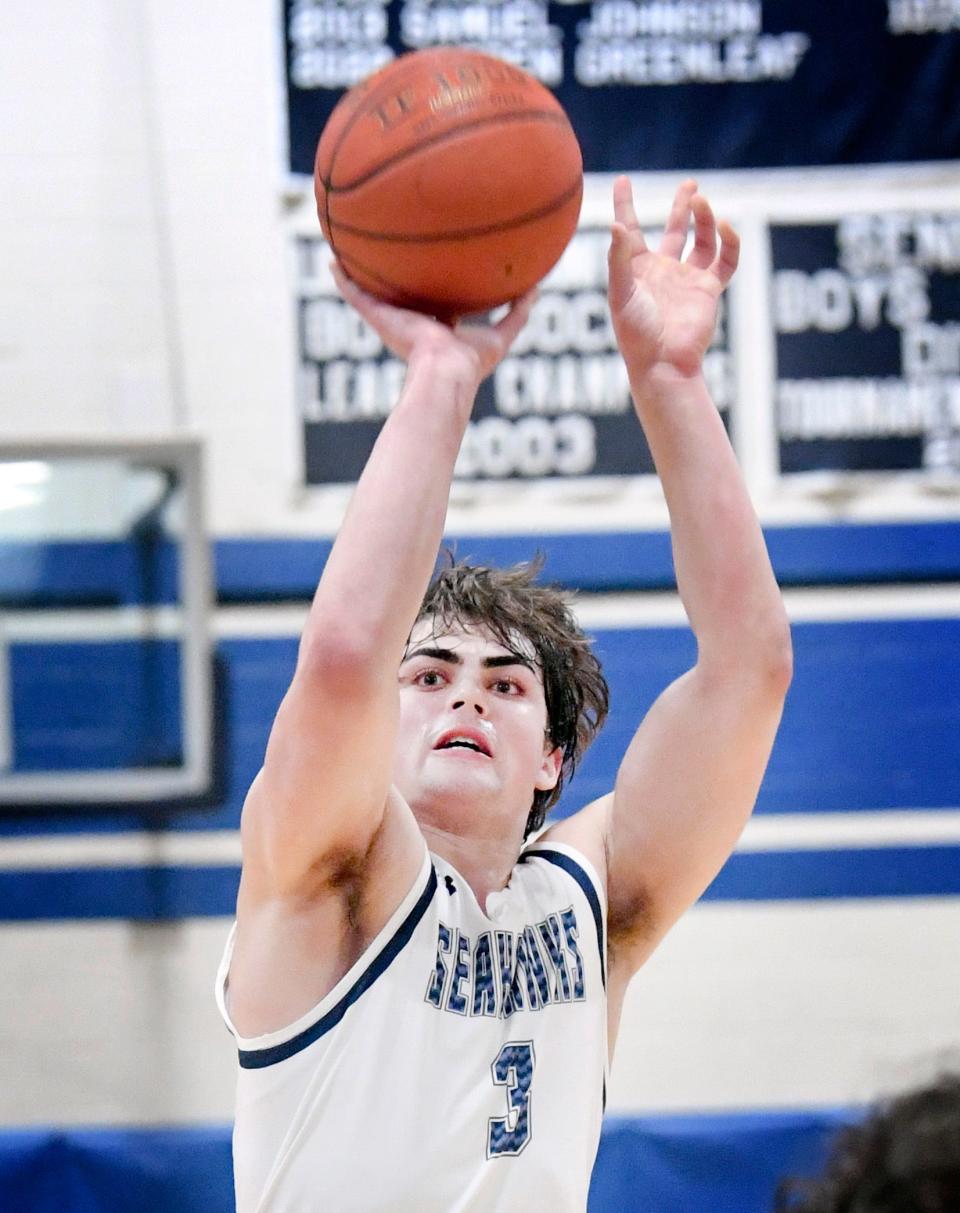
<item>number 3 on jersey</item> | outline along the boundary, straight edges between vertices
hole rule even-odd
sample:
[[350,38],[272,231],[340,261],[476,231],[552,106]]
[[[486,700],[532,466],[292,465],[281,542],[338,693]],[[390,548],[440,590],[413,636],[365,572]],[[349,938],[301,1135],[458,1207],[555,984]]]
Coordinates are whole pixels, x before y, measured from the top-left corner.
[[491,1067],[494,1085],[507,1087],[508,1116],[501,1118],[490,1118],[488,1124],[487,1158],[518,1155],[525,1147],[531,1135],[530,1089],[535,1065],[533,1041],[509,1042],[503,1045]]

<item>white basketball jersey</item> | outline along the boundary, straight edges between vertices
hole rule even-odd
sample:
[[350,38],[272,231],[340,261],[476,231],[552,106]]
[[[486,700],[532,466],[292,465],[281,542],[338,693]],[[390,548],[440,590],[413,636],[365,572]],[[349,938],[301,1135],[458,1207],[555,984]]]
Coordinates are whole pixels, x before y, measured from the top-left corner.
[[428,852],[412,889],[366,952],[319,1005],[288,1027],[253,1039],[240,1037],[229,1018],[224,999],[234,935],[227,942],[217,981],[217,1003],[240,1048],[233,1159],[238,1213],[482,1213],[535,1209],[558,1213],[583,1213],[599,1136],[606,1087],[605,896],[588,860],[567,845],[534,843],[521,855],[506,888],[489,896],[482,910],[468,884],[450,864]]

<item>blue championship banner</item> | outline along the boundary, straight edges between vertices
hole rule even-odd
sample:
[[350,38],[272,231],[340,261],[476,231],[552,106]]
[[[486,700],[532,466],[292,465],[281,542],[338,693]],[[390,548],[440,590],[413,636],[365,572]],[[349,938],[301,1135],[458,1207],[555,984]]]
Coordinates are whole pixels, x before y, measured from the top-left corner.
[[850,215],[833,224],[775,225],[770,228],[773,270],[773,315],[776,332],[777,385],[776,408],[781,472],[896,470],[960,471],[960,211],[951,213],[901,212]]
[[[529,322],[505,359],[481,386],[456,467],[458,480],[631,476],[653,472],[652,460],[632,405],[625,366],[617,348],[606,302],[608,228],[581,227],[543,284]],[[340,298],[326,269],[331,253],[321,238],[300,237],[296,243],[299,349],[299,394],[304,425],[306,484],[342,483],[357,480],[383,421],[399,395],[405,367],[385,351],[376,333]],[[713,341],[705,358],[704,373],[716,404],[727,424],[733,388],[727,300],[724,296]],[[646,234],[659,242],[660,232]]]
[[846,0],[841,4],[803,0],[333,0],[284,0],[290,172],[311,175],[318,137],[341,92],[402,52],[445,44],[466,45],[516,63],[556,92],[579,138],[587,172],[806,166],[960,159],[960,8],[956,0]]

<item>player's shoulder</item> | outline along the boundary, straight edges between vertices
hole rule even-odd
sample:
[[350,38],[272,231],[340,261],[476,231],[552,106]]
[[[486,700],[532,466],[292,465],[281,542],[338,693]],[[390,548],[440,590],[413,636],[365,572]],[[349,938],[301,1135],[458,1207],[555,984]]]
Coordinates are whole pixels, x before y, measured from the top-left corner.
[[570,851],[574,860],[579,856],[586,860],[604,896],[607,888],[607,824],[613,797],[611,793],[592,802],[574,814],[553,824],[528,844],[525,854],[534,853],[539,849],[561,848]]

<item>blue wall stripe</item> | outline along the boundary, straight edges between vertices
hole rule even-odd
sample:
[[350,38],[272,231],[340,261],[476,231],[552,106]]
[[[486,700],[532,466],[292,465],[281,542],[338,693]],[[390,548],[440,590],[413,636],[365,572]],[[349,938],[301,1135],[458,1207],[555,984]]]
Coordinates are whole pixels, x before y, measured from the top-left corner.
[[[885,524],[843,523],[820,526],[766,527],[765,534],[776,574],[783,585],[942,581],[960,578],[960,520]],[[675,585],[669,536],[665,530],[547,535],[448,536],[445,541],[462,558],[501,567],[528,559],[539,550],[547,557],[544,578],[586,591],[645,590],[671,588]],[[216,582],[221,600],[228,602],[311,597],[331,546],[330,540],[223,538],[215,543]]]
[[0,921],[23,921],[118,918],[155,921],[188,917],[230,916],[234,914],[239,883],[238,866],[170,867],[0,871]]
[[[952,810],[960,805],[960,617],[799,623],[794,626],[795,675],[756,809],[759,814],[845,812],[897,809]],[[244,797],[262,761],[272,721],[295,667],[298,639],[293,635],[263,638],[241,637],[220,640],[217,649],[217,783],[211,796],[174,807],[69,809],[57,814],[39,811],[0,818],[0,836],[159,828],[183,830],[237,828]],[[596,647],[611,684],[611,713],[601,733],[583,759],[557,810],[562,817],[612,789],[618,765],[638,724],[659,692],[695,661],[695,643],[689,628],[675,626],[595,630]],[[71,733],[62,711],[44,716],[41,701],[30,694],[13,731],[17,746],[36,729],[32,767],[53,766],[59,749],[69,746]],[[135,735],[121,729],[123,701],[113,696],[115,726],[106,742],[122,752]],[[55,646],[37,645],[31,649],[34,670],[45,661],[56,674]],[[33,676],[26,682],[38,693],[48,682]],[[174,685],[164,680],[166,712]],[[20,660],[14,647],[12,665]]]
[[[606,1117],[590,1191],[589,1213],[770,1213],[776,1183],[786,1174],[814,1174],[822,1165],[829,1140],[839,1126],[856,1121],[861,1112],[828,1110],[686,1116]],[[126,1213],[133,1209],[159,1213],[234,1213],[230,1125],[159,1128],[47,1129],[0,1131],[0,1200],[4,1209],[42,1213]]]
[[[765,534],[776,574],[783,585],[942,581],[960,578],[960,521],[883,524],[843,523],[820,526],[766,527]],[[87,542],[0,542],[0,603],[39,602],[48,605],[111,603],[176,602],[177,592],[176,548],[168,541],[151,550],[125,540]],[[671,589],[675,584],[669,534],[661,530],[593,533],[447,536],[445,542],[460,558],[501,566],[529,559],[539,550],[546,556],[545,578],[586,591]],[[332,544],[330,539],[272,538],[222,538],[212,543],[217,593],[223,602],[257,602],[311,598]]]
[[909,847],[781,852],[742,852],[733,855],[704,895],[704,900],[772,900],[960,895],[960,846],[919,846]]
[[0,541],[0,602],[7,607],[37,602],[46,606],[168,604],[177,602],[179,594],[179,547],[175,541],[127,538],[112,540],[74,541]]
[[[0,921],[119,918],[162,920],[188,917],[233,916],[239,879],[238,866],[214,866],[0,871]],[[854,898],[960,896],[960,845],[783,852],[746,852],[733,855],[703,897],[707,901],[788,901],[827,898]]]
[[840,1125],[856,1119],[856,1114],[828,1111],[811,1113],[782,1112],[663,1117],[609,1117],[605,1120],[588,1200],[590,1213],[771,1213],[777,1184],[787,1175],[816,1174],[822,1167],[832,1135]]
[[18,1213],[129,1213],[130,1209],[150,1213],[235,1213],[230,1128],[225,1126],[130,1129],[61,1129],[7,1130],[0,1132],[0,1208]]

